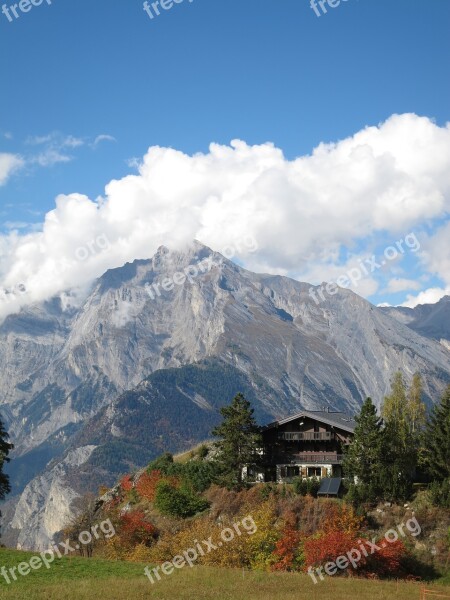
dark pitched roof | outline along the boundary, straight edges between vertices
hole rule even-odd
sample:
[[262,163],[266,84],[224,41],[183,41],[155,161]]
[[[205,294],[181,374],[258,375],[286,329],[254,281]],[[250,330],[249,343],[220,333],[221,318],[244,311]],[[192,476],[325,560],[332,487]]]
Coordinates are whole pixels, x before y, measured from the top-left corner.
[[263,428],[263,430],[279,426],[300,418],[308,417],[326,424],[334,426],[348,432],[353,433],[356,425],[356,423],[353,417],[342,412],[332,411],[309,411],[305,410],[281,420],[269,424]]

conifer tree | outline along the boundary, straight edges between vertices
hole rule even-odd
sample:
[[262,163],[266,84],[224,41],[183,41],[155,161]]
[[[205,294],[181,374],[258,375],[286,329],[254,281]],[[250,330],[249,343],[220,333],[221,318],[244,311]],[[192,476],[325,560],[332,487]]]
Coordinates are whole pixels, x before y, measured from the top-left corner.
[[356,489],[351,483],[352,493],[356,494],[361,501],[374,501],[381,495],[380,482],[380,474],[382,467],[383,439],[382,420],[378,415],[371,398],[367,398],[362,407],[360,413],[356,418],[356,425],[352,441],[345,453],[343,466],[345,475],[350,478],[356,478]]
[[[9,462],[10,459],[8,458],[9,452],[13,449],[13,445],[9,443],[9,437],[4,427],[2,420],[0,418],[0,500],[4,499],[7,493],[9,493],[11,490],[9,482],[9,477],[4,473],[3,468],[5,463]],[[1,518],[1,511],[0,516]]]
[[433,480],[441,482],[450,478],[450,384],[445,391],[439,404],[434,407],[431,413],[427,426],[424,438],[425,454],[425,462],[427,470]]
[[230,405],[219,409],[224,421],[211,432],[213,436],[221,438],[214,444],[218,452],[216,459],[222,473],[221,482],[230,487],[240,487],[245,479],[243,472],[244,467],[255,465],[259,462],[258,450],[261,446],[260,430],[256,423],[253,415],[254,411],[250,404],[240,392],[235,397]]

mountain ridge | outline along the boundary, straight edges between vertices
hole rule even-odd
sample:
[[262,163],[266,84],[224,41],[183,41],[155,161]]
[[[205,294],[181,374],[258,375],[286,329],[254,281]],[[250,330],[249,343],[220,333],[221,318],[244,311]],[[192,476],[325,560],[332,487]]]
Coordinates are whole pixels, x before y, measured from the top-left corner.
[[[157,373],[171,371],[174,381],[184,370],[213,361],[217,380],[231,368],[235,382],[244,385],[268,420],[285,416],[299,408],[312,409],[328,405],[354,414],[368,394],[378,405],[389,388],[390,376],[399,368],[409,379],[417,370],[423,375],[425,399],[429,404],[437,399],[450,378],[450,351],[435,340],[427,338],[350,291],[343,289],[317,304],[308,292],[314,286],[277,275],[251,273],[196,241],[186,251],[172,251],[162,246],[151,259],[139,260],[111,270],[94,282],[81,306],[66,309],[58,299],[27,308],[18,315],[10,316],[0,327],[0,360],[4,368],[0,373],[1,409],[16,447],[14,458],[20,458],[21,475],[16,498],[10,501],[14,523],[25,523],[25,528],[19,535],[22,546],[28,538],[31,547],[45,545],[53,533],[40,525],[44,514],[50,510],[48,472],[58,480],[56,488],[73,496],[84,491],[73,483],[82,468],[93,472],[82,476],[97,483],[99,472],[107,476],[106,460],[91,464],[100,451],[98,441],[87,432],[88,424],[107,417],[118,403],[127,411],[127,400],[140,406],[134,408],[143,420],[147,419],[146,406],[157,412],[175,397],[181,406],[196,407],[196,435],[185,435],[176,423],[182,415],[172,408],[159,445],[176,451],[203,438],[208,420],[207,400],[199,389],[184,382],[179,391],[171,385],[167,389]],[[30,484],[36,490],[37,481],[42,487],[42,502],[34,505],[33,527],[28,528],[23,517]],[[57,465],[78,448],[91,449],[85,464],[58,470]],[[152,404],[141,406],[137,390],[152,376]],[[119,425],[113,420],[116,428],[102,430],[111,443],[118,438]],[[16,543],[17,534],[6,527],[9,543]],[[184,283],[175,282],[175,273],[187,273]],[[145,443],[154,444],[152,434]],[[58,501],[66,506],[62,495]]]

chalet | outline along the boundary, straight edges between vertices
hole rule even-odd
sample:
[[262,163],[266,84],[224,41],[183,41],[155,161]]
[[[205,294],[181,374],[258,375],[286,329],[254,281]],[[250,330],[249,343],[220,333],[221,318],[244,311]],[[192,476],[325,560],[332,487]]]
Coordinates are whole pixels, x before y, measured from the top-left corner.
[[288,418],[274,422],[262,428],[263,445],[262,452],[262,461],[263,471],[260,478],[266,481],[288,482],[294,477],[342,478],[343,448],[351,441],[356,423],[351,416],[328,409],[324,409],[320,411],[302,411]]

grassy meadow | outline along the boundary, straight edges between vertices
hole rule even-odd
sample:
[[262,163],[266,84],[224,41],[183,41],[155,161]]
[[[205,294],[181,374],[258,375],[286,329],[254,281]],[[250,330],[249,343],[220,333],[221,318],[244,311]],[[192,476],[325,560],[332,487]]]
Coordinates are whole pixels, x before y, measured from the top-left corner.
[[[23,577],[19,576],[18,581],[7,585],[2,577],[0,583],[0,600],[135,600],[151,599],[160,600],[347,600],[352,597],[361,600],[382,600],[386,599],[407,600],[419,599],[421,584],[405,582],[384,582],[350,578],[328,578],[315,586],[307,575],[295,573],[270,573],[206,567],[183,568],[152,586],[143,573],[144,564],[94,559],[89,560],[77,557],[68,557],[55,561],[48,570],[43,567]],[[4,549],[0,549],[0,566],[12,567],[30,559],[34,554]],[[428,586],[450,596],[450,578]]]

